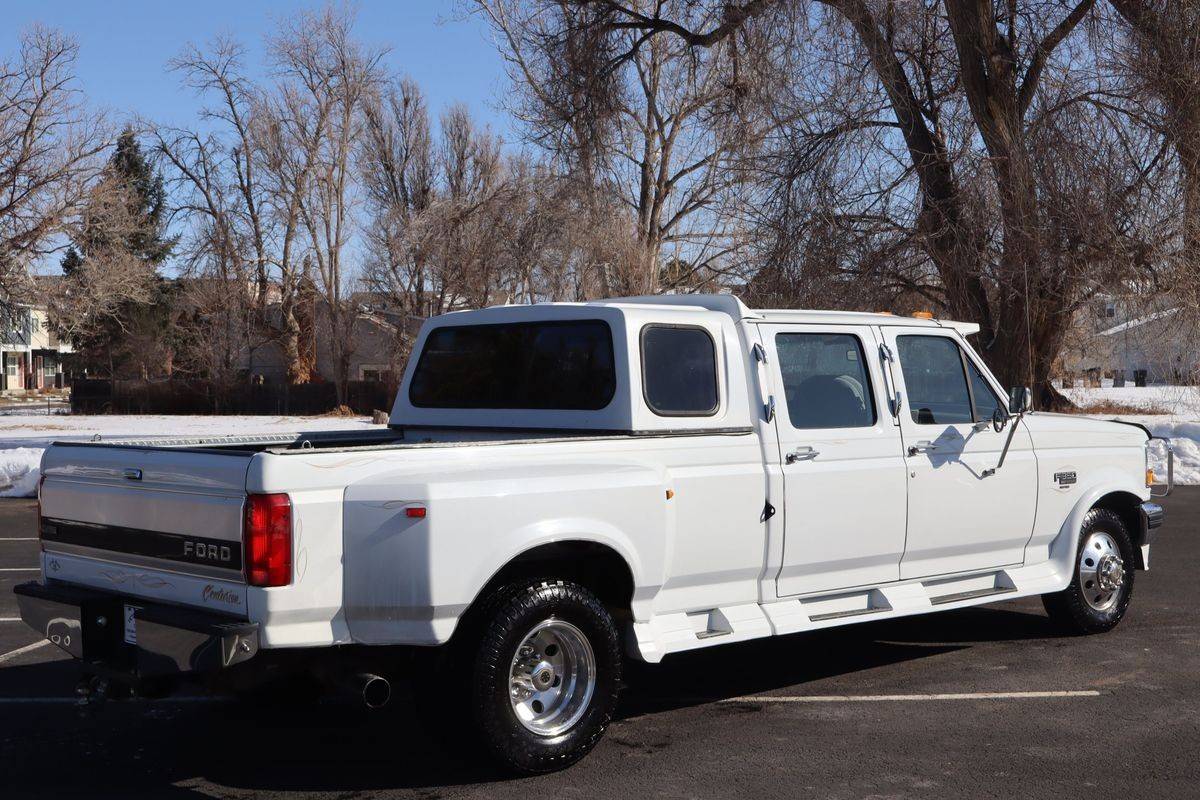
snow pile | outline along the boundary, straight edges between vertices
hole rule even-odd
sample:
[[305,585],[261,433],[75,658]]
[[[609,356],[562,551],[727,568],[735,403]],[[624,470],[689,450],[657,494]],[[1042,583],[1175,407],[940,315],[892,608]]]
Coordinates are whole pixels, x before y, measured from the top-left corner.
[[40,446],[36,448],[23,447],[11,449],[0,450],[0,497],[27,497],[34,496],[39,476],[39,468],[43,450]]
[[[1169,439],[1175,454],[1175,483],[1182,485],[1200,485],[1200,387],[1166,385],[1113,387],[1107,378],[1101,387],[1080,387],[1061,390],[1071,401],[1082,407],[1104,402],[1111,402],[1156,413],[1117,415],[1095,415],[1100,419],[1115,419],[1142,424],[1155,435]],[[1154,442],[1150,451],[1150,464],[1161,482],[1166,480],[1166,453],[1162,443]]]
[[[1175,455],[1174,480],[1177,485],[1200,485],[1200,422],[1173,416],[1160,415],[1130,416],[1117,417],[1121,419],[1145,425],[1155,436],[1161,436],[1169,439]],[[1160,482],[1165,482],[1167,473],[1166,450],[1160,442],[1153,442],[1150,451],[1150,465]]]
[[92,441],[134,436],[141,438],[261,434],[340,430],[364,430],[378,428],[366,418],[311,417],[126,415],[77,416],[40,414],[35,413],[0,415],[0,497],[31,497],[35,495],[42,453],[49,444],[56,441]]

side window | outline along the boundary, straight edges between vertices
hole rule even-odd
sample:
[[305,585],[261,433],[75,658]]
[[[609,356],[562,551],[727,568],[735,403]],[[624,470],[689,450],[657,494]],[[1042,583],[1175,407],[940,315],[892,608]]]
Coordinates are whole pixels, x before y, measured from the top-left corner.
[[990,420],[996,409],[1001,409],[1003,413],[1007,414],[1007,406],[1001,402],[978,368],[968,359],[967,364],[977,421]]
[[918,424],[947,424],[973,421],[972,407],[962,357],[956,343],[947,337],[914,335],[897,337],[898,353],[908,396],[907,401],[912,418]]
[[797,429],[869,427],[876,422],[876,413],[863,350],[858,337],[849,334],[781,333],[776,335],[776,344],[790,424]]
[[641,338],[643,392],[646,403],[653,412],[661,416],[708,416],[716,413],[719,404],[715,342],[703,328],[659,325],[650,325],[643,328]]

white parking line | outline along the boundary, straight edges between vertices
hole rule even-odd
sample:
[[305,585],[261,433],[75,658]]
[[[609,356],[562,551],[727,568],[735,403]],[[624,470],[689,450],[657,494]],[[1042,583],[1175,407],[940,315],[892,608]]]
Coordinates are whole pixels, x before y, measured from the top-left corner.
[[51,644],[47,638],[34,643],[0,655],[0,664],[5,663],[22,655],[36,650]]
[[13,622],[20,622],[22,621],[20,617],[0,617],[0,623]]
[[870,695],[820,695],[798,696],[746,696],[724,699],[718,702],[727,703],[819,703],[864,702],[925,701],[1027,699],[1098,697],[1102,693],[1093,689],[1072,691],[987,692],[970,693],[914,694]]
[[38,537],[0,537],[0,542],[13,541],[38,541]]
[[40,571],[40,567],[33,567],[29,568],[0,568],[0,572],[35,572]]

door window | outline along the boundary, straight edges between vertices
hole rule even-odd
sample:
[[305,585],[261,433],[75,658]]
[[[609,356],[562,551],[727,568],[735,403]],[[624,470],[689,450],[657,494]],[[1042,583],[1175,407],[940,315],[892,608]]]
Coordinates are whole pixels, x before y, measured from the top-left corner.
[[908,396],[908,403],[913,421],[919,424],[948,424],[973,422],[973,411],[962,357],[956,343],[947,337],[935,336],[899,336],[897,340],[900,361]]
[[998,408],[1007,417],[1007,408],[997,397],[991,387],[975,364],[968,359],[967,363],[976,417],[976,421],[990,420]]
[[776,335],[776,345],[782,377],[786,404],[791,425],[797,429],[814,429],[868,427],[875,425],[876,413],[862,347],[858,337],[846,334],[800,333],[781,333]]

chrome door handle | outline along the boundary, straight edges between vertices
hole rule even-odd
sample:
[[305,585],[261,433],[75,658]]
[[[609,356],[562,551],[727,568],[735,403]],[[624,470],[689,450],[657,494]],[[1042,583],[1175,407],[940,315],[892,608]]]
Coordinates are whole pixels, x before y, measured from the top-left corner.
[[927,441],[920,441],[909,447],[907,451],[909,456],[913,456],[924,453],[935,451],[940,448],[937,444]]
[[803,460],[811,460],[817,457],[820,451],[816,450],[811,447],[802,447],[786,454],[785,459],[785,463],[790,464]]

